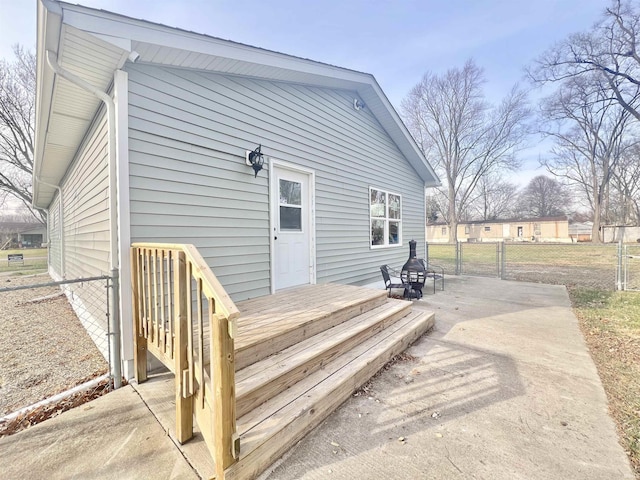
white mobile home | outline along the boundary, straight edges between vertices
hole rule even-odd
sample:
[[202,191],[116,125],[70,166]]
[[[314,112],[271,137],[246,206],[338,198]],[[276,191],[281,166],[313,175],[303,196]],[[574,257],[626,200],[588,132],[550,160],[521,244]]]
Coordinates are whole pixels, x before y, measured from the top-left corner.
[[[364,284],[378,278],[380,263],[400,263],[407,257],[409,239],[425,242],[425,188],[438,184],[438,179],[372,75],[71,4],[39,0],[38,15],[36,153],[34,172],[34,205],[49,211],[50,273],[57,277],[83,277],[118,270],[122,281],[120,313],[126,376],[131,376],[132,346],[129,247],[135,241],[194,244],[232,298],[237,301],[270,294],[288,286],[310,283]],[[247,160],[258,148],[263,157],[251,156],[265,165],[256,173]]]

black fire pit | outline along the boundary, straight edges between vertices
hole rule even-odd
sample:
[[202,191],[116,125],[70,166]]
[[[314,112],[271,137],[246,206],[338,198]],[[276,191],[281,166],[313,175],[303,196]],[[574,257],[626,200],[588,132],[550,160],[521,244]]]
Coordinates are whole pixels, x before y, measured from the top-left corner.
[[412,239],[409,243],[410,249],[410,255],[408,260],[401,269],[401,280],[405,287],[404,297],[411,299],[413,298],[418,299],[422,298],[422,290],[424,286],[426,273],[423,263],[417,258],[416,251],[416,241]]

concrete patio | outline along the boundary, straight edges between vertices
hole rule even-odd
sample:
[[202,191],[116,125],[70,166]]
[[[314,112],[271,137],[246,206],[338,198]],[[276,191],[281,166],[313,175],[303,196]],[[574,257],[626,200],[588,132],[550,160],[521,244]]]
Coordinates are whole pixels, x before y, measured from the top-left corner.
[[[608,413],[605,395],[563,287],[468,277],[447,277],[446,291],[427,295],[413,307],[436,311],[436,328],[413,345],[401,359],[376,377],[360,394],[350,399],[261,478],[272,480],[301,479],[417,479],[481,478],[488,479],[634,479],[633,475]],[[3,479],[44,478],[54,479],[198,478],[134,390],[129,386],[18,434],[0,440]]]

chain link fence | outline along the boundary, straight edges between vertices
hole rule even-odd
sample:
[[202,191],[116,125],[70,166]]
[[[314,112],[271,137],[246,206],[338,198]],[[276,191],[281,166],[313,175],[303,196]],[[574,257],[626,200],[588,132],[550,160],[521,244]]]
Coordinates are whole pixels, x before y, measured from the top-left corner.
[[[0,383],[0,437],[9,427],[5,423],[16,412],[49,398],[92,380],[96,383],[94,390],[100,388],[103,394],[112,387],[110,375],[110,347],[109,309],[113,286],[111,277],[103,276],[54,282],[47,274],[25,275],[0,275]],[[96,394],[95,390],[82,395]]]
[[576,244],[488,242],[474,243],[459,242],[458,244],[427,244],[426,249],[429,263],[443,266],[447,275],[458,274],[495,277],[510,280],[588,287],[603,289],[621,289],[621,281],[625,282],[626,289],[637,289],[640,282],[640,246],[632,245],[624,246],[625,252],[621,255],[616,244],[595,245],[586,243]]
[[618,289],[623,290],[640,291],[640,245],[621,245],[619,267],[620,274],[618,279],[619,283]]

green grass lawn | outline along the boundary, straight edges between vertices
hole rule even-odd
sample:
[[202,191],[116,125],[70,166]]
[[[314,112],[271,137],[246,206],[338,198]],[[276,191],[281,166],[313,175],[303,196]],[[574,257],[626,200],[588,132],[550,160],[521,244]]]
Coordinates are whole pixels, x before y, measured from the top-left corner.
[[618,292],[581,288],[571,288],[569,292],[580,325],[608,397],[610,411],[616,422],[623,446],[630,458],[638,479],[640,479],[640,292]]
[[[40,248],[38,249],[20,249],[0,250],[0,273],[10,272],[14,272],[18,274],[28,274],[41,272],[47,270],[47,248]],[[7,256],[11,254],[24,254],[24,265],[13,264],[9,265]]]
[[[598,265],[610,265],[617,255],[617,245],[610,244],[602,245],[580,244],[521,243],[505,243],[506,263],[531,264],[547,264],[573,266],[587,265],[591,266]],[[464,243],[461,245],[463,261],[470,262],[491,263],[496,261],[496,243]],[[429,261],[445,263],[455,263],[455,246],[448,244],[429,244]]]

